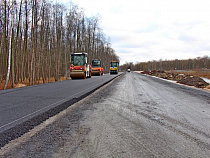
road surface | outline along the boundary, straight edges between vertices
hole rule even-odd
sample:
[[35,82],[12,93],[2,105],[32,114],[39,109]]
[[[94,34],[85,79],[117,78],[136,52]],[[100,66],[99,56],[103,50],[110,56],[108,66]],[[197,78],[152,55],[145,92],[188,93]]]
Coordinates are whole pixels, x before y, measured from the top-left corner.
[[[66,80],[64,81],[38,85],[20,88],[0,91],[0,135],[0,147],[6,143],[3,141],[8,141],[7,138],[12,137],[17,137],[30,129],[34,126],[37,125],[51,116],[56,114],[67,107],[80,99],[92,91],[96,89],[117,76],[118,75],[114,75],[106,74],[102,76],[94,76],[91,78],[86,79],[70,80]],[[15,136],[13,131],[17,131]]]
[[61,113],[57,115],[52,119],[34,128],[34,130],[10,143],[0,151],[2,157],[97,157],[188,157],[210,157],[210,93],[180,85],[149,76],[132,72],[126,73],[109,84],[101,88],[86,98],[80,101]]

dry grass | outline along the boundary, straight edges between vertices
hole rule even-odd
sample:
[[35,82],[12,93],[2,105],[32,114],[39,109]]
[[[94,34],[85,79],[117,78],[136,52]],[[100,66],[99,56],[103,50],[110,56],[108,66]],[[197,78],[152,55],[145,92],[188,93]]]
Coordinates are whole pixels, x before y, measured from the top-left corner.
[[[18,82],[20,83],[14,84],[14,88],[25,87],[25,86],[29,86],[29,80],[27,79],[25,79],[25,81],[21,83],[21,81]],[[46,83],[55,82],[55,78],[53,77],[48,80],[48,77],[45,81],[44,83],[42,79],[41,77],[40,80],[35,82],[35,85],[40,84]],[[0,81],[0,90],[3,90],[5,82],[5,79],[4,81]],[[12,89],[12,86],[9,80],[7,87],[7,89]],[[62,81],[67,79],[64,77],[60,77],[58,81]],[[68,76],[67,80],[70,79]]]

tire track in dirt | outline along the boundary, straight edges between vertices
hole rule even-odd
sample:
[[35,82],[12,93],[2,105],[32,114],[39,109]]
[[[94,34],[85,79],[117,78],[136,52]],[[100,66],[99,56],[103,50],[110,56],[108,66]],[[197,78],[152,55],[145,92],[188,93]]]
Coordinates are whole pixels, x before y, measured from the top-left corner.
[[[201,146],[209,150],[210,150],[210,143],[202,141],[205,140],[209,140],[210,138],[210,134],[204,132],[196,128],[184,123],[159,113],[149,110],[145,108],[140,107],[139,105],[133,104],[129,102],[122,100],[118,98],[111,98],[112,100],[112,102],[116,102],[122,106],[126,104],[126,106],[123,107],[127,108],[128,107],[127,105],[131,105],[135,107],[138,107],[138,110],[133,111],[132,109],[127,109],[127,113],[132,114],[130,113],[135,113],[140,115],[150,120],[155,122],[163,127],[167,128],[168,129],[185,137],[186,138],[191,140]],[[204,137],[204,139],[202,140],[198,138],[199,137]],[[197,138],[196,136],[193,136],[193,135],[197,135]],[[194,131],[194,133],[192,136],[192,134]],[[123,111],[126,112],[126,110]],[[199,133],[199,136],[198,135]]]
[[[127,135],[127,137],[133,137],[127,140],[134,140],[133,143],[134,143],[136,139],[137,142],[139,142],[134,145],[140,144],[141,147],[142,145],[147,152],[147,153],[151,153],[152,156],[156,157],[165,157],[169,156],[167,154],[164,156],[164,154],[158,153],[160,151],[166,153],[170,152],[170,155],[173,157],[177,157],[175,156],[182,157],[190,157],[185,154],[181,153],[177,151],[173,148],[169,146],[168,145],[165,141],[162,140],[162,137],[161,137],[152,131],[150,131],[150,136],[149,134],[145,134],[143,140],[139,138],[140,134],[137,132],[130,130],[129,130],[124,127],[122,127],[118,129],[118,133],[119,132],[123,133],[123,135]],[[133,121],[127,117],[122,114],[123,113],[118,113],[119,116],[125,120],[126,120],[133,124],[139,128],[145,128],[141,126],[141,124],[134,121]],[[154,136],[157,143],[158,141],[160,145],[161,143],[163,147],[158,146],[158,148],[148,148],[148,146],[152,146],[148,144],[148,140],[152,140],[150,141],[154,146],[154,140],[151,139],[153,138]],[[116,128],[114,124],[113,123],[113,128]],[[152,134],[152,138],[150,137]],[[145,130],[146,132],[146,129],[142,129]],[[147,119],[146,116],[145,118]],[[136,117],[138,117],[137,115]]]

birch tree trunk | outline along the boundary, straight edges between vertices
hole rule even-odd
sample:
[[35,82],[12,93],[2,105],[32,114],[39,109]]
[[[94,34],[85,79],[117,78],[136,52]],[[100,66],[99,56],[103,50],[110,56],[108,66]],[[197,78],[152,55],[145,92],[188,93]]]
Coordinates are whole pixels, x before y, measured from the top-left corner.
[[8,66],[6,79],[4,87],[5,90],[7,87],[8,82],[10,74],[11,60],[12,46],[11,47],[12,41],[12,37],[13,29],[14,15],[14,0],[12,1],[12,5],[11,20],[11,25],[10,34],[9,39],[10,37],[9,41],[10,39],[9,46],[8,61]]

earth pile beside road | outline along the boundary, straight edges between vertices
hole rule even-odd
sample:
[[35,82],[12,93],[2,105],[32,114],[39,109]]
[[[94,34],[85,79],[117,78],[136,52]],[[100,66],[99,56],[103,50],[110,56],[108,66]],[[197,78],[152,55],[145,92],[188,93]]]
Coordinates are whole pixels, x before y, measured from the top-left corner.
[[154,70],[150,71],[143,71],[140,73],[150,75],[165,79],[169,80],[173,80],[178,82],[177,83],[183,84],[196,87],[199,88],[207,88],[209,87],[209,83],[208,83],[202,79],[202,78],[191,75],[180,74],[174,73],[166,72],[163,70]]

